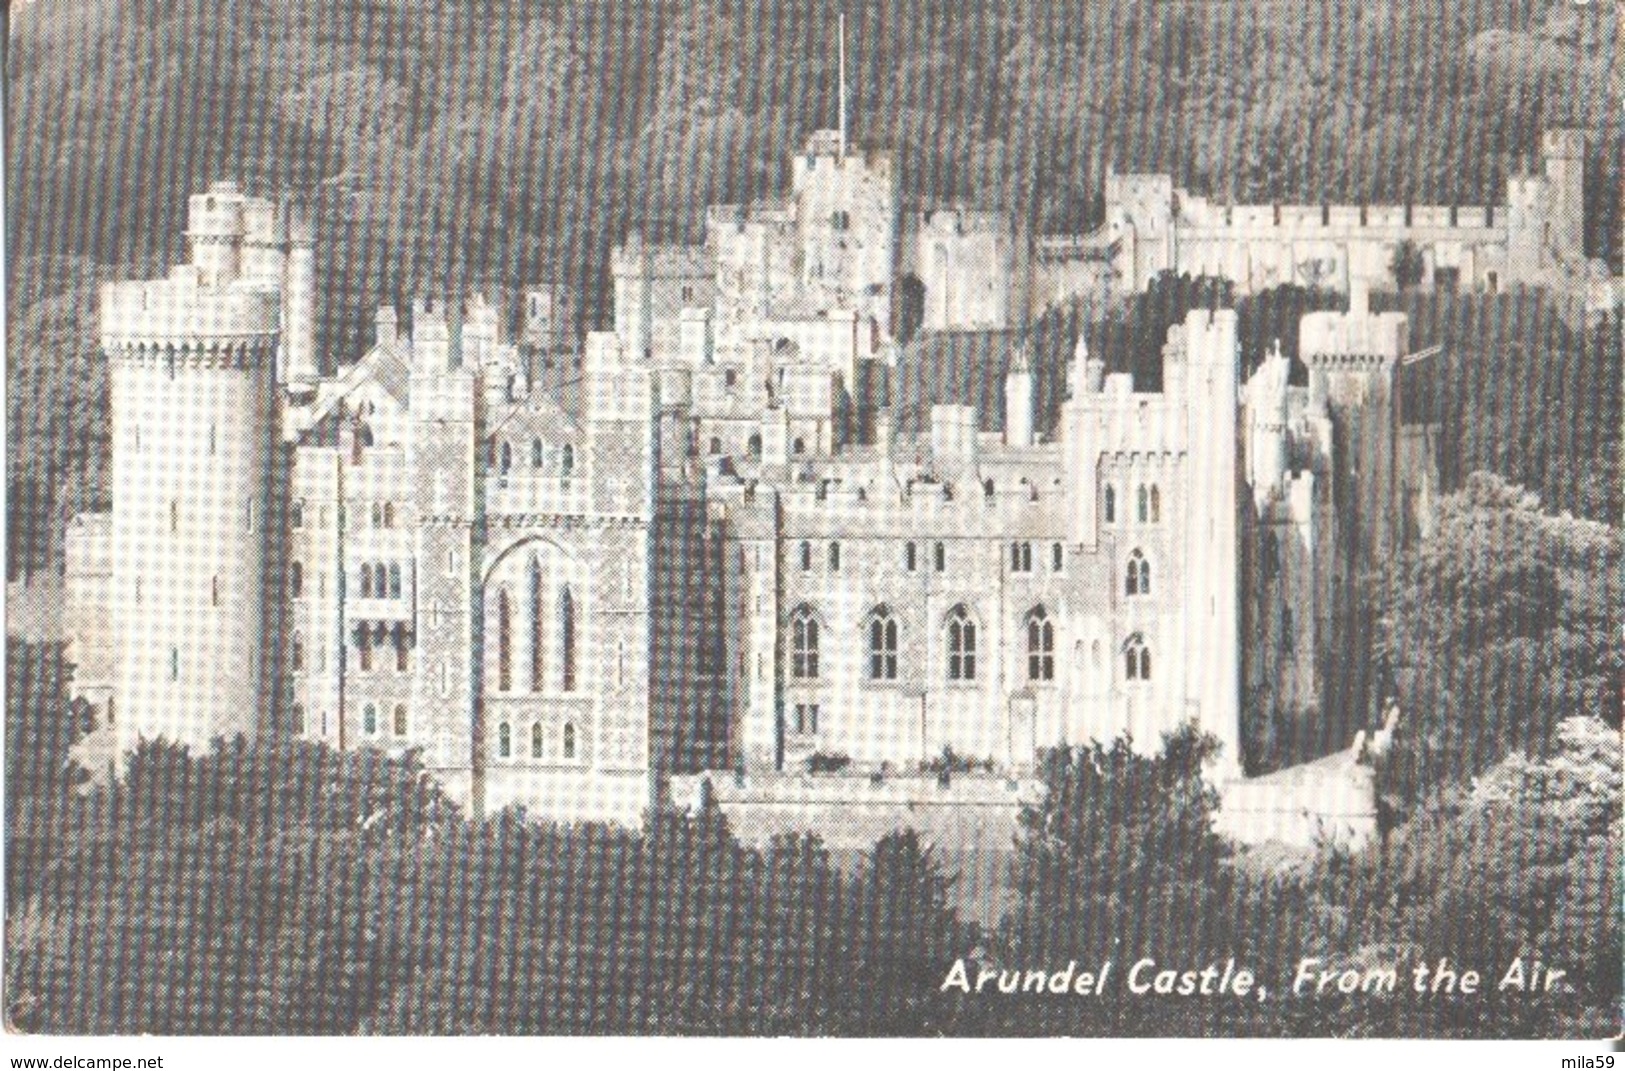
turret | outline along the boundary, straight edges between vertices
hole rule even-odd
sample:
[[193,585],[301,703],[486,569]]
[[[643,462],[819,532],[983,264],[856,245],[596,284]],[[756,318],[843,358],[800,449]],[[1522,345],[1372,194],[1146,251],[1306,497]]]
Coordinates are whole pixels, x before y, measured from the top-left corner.
[[1005,437],[1007,445],[1020,447],[1031,446],[1034,441],[1034,379],[1027,343],[1023,340],[1015,347],[1005,381]]
[[312,391],[319,376],[315,346],[314,323],[314,239],[310,219],[302,207],[290,205],[287,215],[287,246],[283,285],[283,360],[282,371],[284,382],[291,392],[308,393]]

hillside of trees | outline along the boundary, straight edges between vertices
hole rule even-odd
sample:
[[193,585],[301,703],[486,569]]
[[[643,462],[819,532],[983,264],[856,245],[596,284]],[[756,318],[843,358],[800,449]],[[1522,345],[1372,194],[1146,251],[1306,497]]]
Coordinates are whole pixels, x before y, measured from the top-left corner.
[[[641,1033],[680,1034],[1603,1037],[1615,1030],[1619,991],[1620,762],[1616,728],[1581,717],[1562,723],[1549,755],[1498,763],[1475,788],[1426,805],[1378,846],[1353,857],[1330,850],[1305,867],[1269,875],[1249,867],[1210,831],[1215,796],[1199,772],[1212,740],[1181,731],[1152,759],[1117,744],[1049,755],[1046,802],[1023,813],[1014,866],[1019,894],[1009,915],[989,929],[960,919],[947,894],[953,879],[913,833],[888,834],[857,864],[840,868],[815,836],[784,836],[763,849],[742,846],[719,813],[655,813],[640,832],[535,822],[514,811],[471,822],[451,808],[411,758],[387,758],[369,749],[341,755],[312,744],[223,742],[207,757],[149,744],[132,756],[123,782],[79,795],[53,778],[28,780],[8,814],[7,885],[5,1013],[9,1030],[59,1034]],[[1141,956],[1195,970],[1233,958],[1268,990],[1268,999],[1133,995],[1123,982]],[[960,959],[968,971],[1115,967],[1101,996],[968,992],[945,984]],[[1331,969],[1395,966],[1404,980],[1391,995],[1292,994],[1299,960],[1317,956]],[[1480,995],[1418,995],[1409,990],[1410,970],[1443,957],[1492,979]],[[1549,994],[1491,988],[1519,956],[1564,966],[1570,979]]]
[[635,225],[665,236],[697,237],[706,204],[761,196],[786,184],[788,155],[836,114],[833,33],[837,9],[848,13],[852,127],[860,141],[894,148],[910,203],[962,198],[1013,208],[1036,231],[1082,230],[1096,223],[1105,168],[1166,170],[1190,188],[1240,200],[1485,203],[1500,198],[1507,174],[1530,163],[1544,127],[1571,124],[1588,132],[1588,251],[1615,258],[1619,248],[1620,129],[1608,93],[1619,33],[1605,6],[1543,0],[1464,4],[1441,0],[1220,0],[1034,0],[969,6],[944,0],[599,3],[594,0],[353,0],[315,7],[258,0],[55,0],[13,11],[8,46],[9,428],[10,574],[60,560],[60,520],[78,509],[105,504],[105,373],[94,339],[94,281],[172,263],[182,254],[186,196],[214,179],[235,178],[257,193],[300,192],[318,213],[319,345],[337,362],[357,357],[375,304],[431,287],[514,287],[540,279],[563,284],[581,325],[605,322],[607,253]]

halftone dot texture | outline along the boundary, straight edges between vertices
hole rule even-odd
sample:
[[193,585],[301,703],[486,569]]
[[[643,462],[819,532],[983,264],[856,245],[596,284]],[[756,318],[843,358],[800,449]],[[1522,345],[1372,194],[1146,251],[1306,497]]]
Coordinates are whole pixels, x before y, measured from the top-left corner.
[[[201,4],[200,0],[41,0],[13,8],[9,44],[6,996],[9,1027],[47,1033],[1311,1034],[1593,1036],[1617,1031],[1620,843],[1620,125],[1608,91],[1619,43],[1608,5],[1554,1],[793,2]],[[1369,555],[1362,417],[1337,394],[1330,468],[1289,452],[1288,467],[1317,475],[1337,587],[1283,598],[1250,517],[1237,538],[1239,725],[1228,755],[1298,845],[1236,849],[1214,834],[1206,741],[1176,734],[1156,759],[1124,747],[1052,748],[1127,730],[1144,746],[1183,719],[1177,683],[1212,649],[1189,635],[1214,570],[1185,550],[1204,507],[1154,417],[1081,474],[1064,457],[1077,340],[1158,408],[1187,373],[1163,351],[1191,310],[1233,309],[1242,378],[1281,340],[1288,393],[1314,391],[1300,318],[1344,308],[1355,276],[1408,321],[1408,354],[1390,385],[1406,490],[1404,550]],[[1235,960],[1271,991],[1268,999],[1129,995],[1127,972],[1142,956],[1183,971]],[[1372,757],[1375,836],[1357,852],[1317,843],[1294,814],[1345,816],[1348,744],[1361,729]],[[1286,998],[1302,957],[1399,974],[1394,994]],[[321,388],[291,404],[276,377],[298,367],[287,329],[309,315]],[[1411,993],[1414,965],[1482,971],[1484,995]],[[1039,445],[1022,455],[1000,444],[1010,397],[1031,397]],[[313,304],[289,291],[282,256],[311,222]],[[1111,976],[1100,998],[1037,993],[1072,963]],[[1251,667],[1292,665],[1314,702],[1278,703]],[[848,146],[814,133],[838,125],[836,17],[845,15]],[[1054,678],[1032,672],[1029,626],[1054,620]],[[996,972],[977,996],[942,984],[957,960]],[[1136,515],[1138,486],[1163,490],[1161,519]],[[1153,568],[1151,592],[1124,589],[1130,559]],[[1515,961],[1531,981],[1495,989]]]

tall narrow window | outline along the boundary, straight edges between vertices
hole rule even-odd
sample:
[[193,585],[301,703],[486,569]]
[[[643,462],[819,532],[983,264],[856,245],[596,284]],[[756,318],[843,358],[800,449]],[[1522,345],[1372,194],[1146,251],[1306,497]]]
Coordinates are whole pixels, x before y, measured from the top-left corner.
[[386,502],[383,506],[383,527],[387,529],[394,527],[394,512],[392,503]]
[[915,543],[911,541],[905,545],[905,569],[909,572],[914,572],[917,564],[917,548]]
[[1052,571],[1058,573],[1063,571],[1064,563],[1064,548],[1062,543],[1057,542],[1052,545]]
[[532,722],[530,730],[530,754],[533,759],[542,759],[544,751],[543,746],[544,741],[542,725],[538,722]]
[[304,524],[304,502],[302,499],[293,501],[290,508],[290,526],[295,529],[303,528]]
[[179,515],[178,506],[178,500],[172,499],[169,506],[170,531],[173,534],[178,532]]
[[892,681],[898,678],[898,622],[886,606],[880,606],[871,614],[868,624],[869,679],[876,681]]
[[391,563],[388,567],[388,594],[390,598],[400,598],[402,593],[402,573],[399,563]]
[[946,566],[946,558],[945,545],[939,541],[934,547],[934,563],[935,571],[939,573],[945,572]]
[[504,692],[509,691],[512,683],[512,608],[506,588],[500,588],[497,595],[497,632],[498,690]]
[[804,606],[797,609],[791,618],[791,635],[792,677],[799,679],[816,679],[819,673],[819,622],[810,608]]
[[1149,562],[1137,547],[1131,552],[1125,568],[1125,593],[1130,596],[1150,594],[1151,575]]
[[831,572],[839,571],[841,562],[841,550],[839,542],[831,542],[828,547],[828,558],[829,568]]
[[1151,656],[1142,636],[1136,632],[1124,645],[1125,675],[1128,680],[1151,680]]
[[1149,497],[1149,519],[1151,523],[1160,523],[1160,492],[1158,486],[1154,484],[1150,486]]
[[976,626],[965,607],[961,605],[955,607],[949,614],[946,631],[948,657],[947,676],[950,681],[970,681],[976,678]]
[[394,635],[394,645],[396,657],[396,671],[403,673],[407,672],[409,668],[409,657],[410,643],[408,635],[404,626],[396,624]]
[[812,567],[812,550],[810,542],[802,541],[799,548],[800,565],[801,571],[810,571]]
[[512,744],[511,727],[506,721],[498,726],[498,758],[511,758],[512,752]]
[[538,470],[542,468],[544,463],[544,450],[542,441],[538,438],[534,438],[531,444],[531,467]]
[[576,730],[573,724],[567,722],[563,728],[562,737],[562,754],[565,759],[575,759],[577,750]]
[[1116,493],[1113,485],[1107,484],[1104,489],[1103,500],[1103,515],[1104,523],[1111,524],[1115,523],[1116,505]]
[[170,680],[177,681],[179,677],[179,657],[178,648],[172,647],[170,651]]
[[529,683],[531,692],[543,691],[543,661],[545,621],[543,575],[539,558],[532,557],[528,568],[529,632]]
[[575,463],[575,453],[572,445],[567,443],[561,449],[561,475],[566,478],[573,475]]
[[383,528],[383,510],[382,503],[378,502],[373,502],[371,508],[371,523],[373,528]]
[[370,563],[362,563],[360,571],[360,595],[363,599],[372,597],[373,591],[373,575]]
[[378,729],[377,710],[375,705],[369,702],[364,706],[363,717],[363,730],[366,735],[375,735]]
[[210,456],[214,456],[217,451],[217,426],[211,423],[209,428],[208,447],[208,452]]
[[394,707],[392,728],[395,736],[402,737],[407,735],[408,730],[407,707],[403,704],[398,704]]
[[292,670],[297,671],[303,670],[305,665],[305,646],[301,635],[297,632],[291,637],[290,648],[290,665]]
[[295,703],[292,707],[291,729],[294,735],[303,735],[305,731],[305,715],[303,705]]
[[1013,542],[1011,546],[1011,566],[1012,572],[1021,573],[1028,573],[1032,571],[1032,546],[1030,542]]
[[1052,682],[1055,676],[1054,641],[1054,626],[1045,609],[1039,605],[1027,617],[1028,680],[1034,682]]
[[511,443],[504,441],[500,444],[499,451],[499,470],[501,474],[506,475],[511,471],[513,460],[513,453]]
[[294,560],[290,563],[289,574],[289,592],[291,597],[296,599],[302,597],[303,591],[303,570],[301,561]]
[[1149,521],[1149,500],[1147,487],[1143,484],[1138,487],[1137,494],[1137,518],[1140,523],[1145,523]]
[[370,671],[372,667],[371,630],[363,623],[357,630],[357,649],[359,669],[363,671]]
[[210,594],[210,600],[212,606],[218,607],[220,603],[220,584],[218,575],[211,577]]
[[562,690],[566,692],[574,691],[576,684],[576,611],[570,586],[565,586],[561,592],[559,604],[560,622],[560,633],[559,654],[561,666],[561,678]]

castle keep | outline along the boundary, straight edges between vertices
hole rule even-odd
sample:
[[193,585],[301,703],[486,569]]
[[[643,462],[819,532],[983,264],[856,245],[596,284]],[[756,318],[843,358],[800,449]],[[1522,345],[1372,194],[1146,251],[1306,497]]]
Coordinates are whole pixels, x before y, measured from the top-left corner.
[[[1326,710],[1326,674],[1347,645],[1356,573],[1395,552],[1424,518],[1432,484],[1428,431],[1400,425],[1398,364],[1408,355],[1405,317],[1368,311],[1365,285],[1387,269],[1387,243],[1408,234],[1427,246],[1429,278],[1490,287],[1562,267],[1578,244],[1571,138],[1550,136],[1548,175],[1519,184],[1504,211],[1385,210],[1358,221],[1325,211],[1216,209],[1155,177],[1113,177],[1108,228],[1069,245],[1041,242],[1028,266],[1006,215],[955,205],[905,212],[892,159],[824,130],[795,157],[785,197],[709,210],[703,243],[660,246],[633,234],[613,253],[613,327],[584,336],[578,400],[561,401],[555,302],[545,289],[526,296],[511,340],[505,311],[480,295],[377,309],[372,345],[352,361],[316,353],[310,231],[298,214],[220,183],[190,202],[190,260],[159,281],[109,284],[101,296],[101,340],[113,363],[114,509],[76,520],[68,539],[75,684],[125,750],[157,736],[202,749],[218,736],[287,734],[348,748],[416,749],[452,794],[483,811],[520,803],[539,816],[634,823],[676,783],[711,771],[744,785],[837,766],[878,779],[915,772],[950,751],[1014,779],[1031,772],[1042,749],[1129,734],[1143,748],[1190,721],[1219,738],[1224,778],[1288,719],[1310,723]],[[1312,259],[1349,292],[1349,311],[1311,314],[1301,325],[1302,387],[1277,349],[1244,377],[1234,312],[1197,311],[1168,333],[1160,391],[1146,391],[1077,342],[1058,403],[1046,412],[1019,320],[1102,265],[1126,289],[1167,267],[1230,274],[1244,289],[1297,279]],[[906,277],[924,285],[923,338],[979,331],[994,349],[995,404],[956,398],[899,411],[909,357],[898,330]]]

